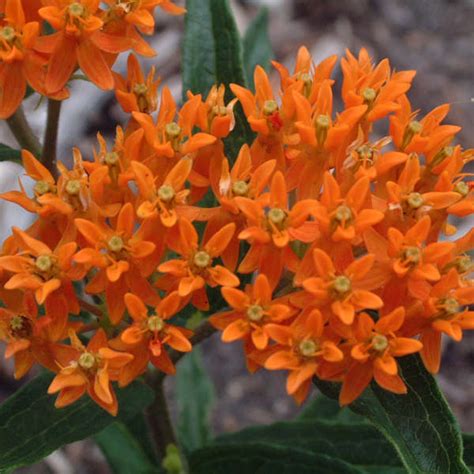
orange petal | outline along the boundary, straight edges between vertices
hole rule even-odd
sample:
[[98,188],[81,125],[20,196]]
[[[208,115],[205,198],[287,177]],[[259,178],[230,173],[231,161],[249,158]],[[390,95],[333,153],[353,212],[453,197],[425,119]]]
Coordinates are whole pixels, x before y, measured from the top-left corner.
[[221,337],[223,342],[232,342],[236,340],[241,339],[249,333],[250,329],[249,323],[245,320],[242,319],[238,319],[228,325],[224,330]]

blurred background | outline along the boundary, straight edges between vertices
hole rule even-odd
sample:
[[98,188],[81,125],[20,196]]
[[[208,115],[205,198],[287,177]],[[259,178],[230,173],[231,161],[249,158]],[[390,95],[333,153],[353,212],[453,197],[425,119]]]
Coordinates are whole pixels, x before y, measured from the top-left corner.
[[[417,69],[417,75],[409,95],[412,103],[424,113],[443,102],[453,103],[448,121],[464,127],[457,140],[465,147],[473,146],[474,127],[474,11],[474,0],[232,0],[232,5],[242,35],[262,5],[267,7],[270,15],[269,32],[275,59],[292,68],[297,48],[303,44],[309,48],[316,62],[332,54],[343,55],[346,47],[355,52],[364,45],[377,61],[387,56],[396,70]],[[203,345],[204,358],[215,387],[215,404],[212,416],[212,424],[216,432],[234,431],[251,424],[266,423],[293,417],[299,409],[285,393],[285,375],[261,371],[254,375],[247,374],[239,344],[221,344],[218,336],[214,336]],[[126,119],[111,93],[106,93],[85,82],[75,80],[70,99],[64,104],[60,130],[60,156],[65,162],[70,159],[72,146],[79,146],[85,157],[90,157],[98,130],[108,137],[113,134],[116,125]],[[474,334],[467,335],[461,344],[447,343],[439,383],[452,406],[464,431],[474,431]],[[156,10],[157,30],[151,42],[159,54],[143,64],[155,64],[163,82],[169,86],[177,99],[181,97],[180,72],[180,46],[184,23],[182,17],[170,17]],[[26,473],[109,473],[98,449],[91,442],[79,442],[53,454],[40,464],[20,471]],[[38,104],[38,96],[34,95],[27,100],[26,109],[35,129],[40,133],[45,119],[44,104]],[[0,402],[20,385],[11,378],[11,368],[0,364]],[[0,241],[13,220],[18,224],[20,217],[17,211],[0,202]],[[0,169],[0,190],[11,189],[20,169],[3,165]],[[7,129],[0,124],[0,142],[16,145]],[[124,73],[127,55],[121,55],[114,69]],[[174,390],[174,382],[170,377],[166,387],[171,400]],[[336,69],[336,79],[340,79],[340,69]]]

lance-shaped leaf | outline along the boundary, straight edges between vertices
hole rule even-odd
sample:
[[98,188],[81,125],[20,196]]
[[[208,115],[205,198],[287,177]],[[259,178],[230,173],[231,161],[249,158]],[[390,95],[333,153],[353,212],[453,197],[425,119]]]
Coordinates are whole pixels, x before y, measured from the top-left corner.
[[180,441],[187,451],[192,451],[203,446],[210,440],[211,436],[209,424],[209,417],[214,395],[212,383],[207,375],[203,366],[200,349],[196,346],[191,353],[187,354],[179,364],[177,370],[177,398],[179,418],[178,419],[178,431]]
[[116,420],[128,419],[133,415],[143,410],[153,399],[153,391],[142,383],[135,381],[124,389],[116,391],[119,405],[119,412],[117,418],[113,417],[94,403],[90,398],[85,396],[75,403],[65,408],[59,409],[54,407],[55,397],[47,394],[47,390],[52,380],[52,374],[42,374],[34,379],[5,401],[0,407],[0,472],[30,464],[40,460],[55,450],[69,443],[86,438],[97,433]]
[[0,143],[0,162],[3,161],[11,161],[19,163],[21,163],[21,154],[20,150],[15,149],[8,146]]
[[268,474],[353,474],[361,474],[365,472],[335,457],[324,454],[314,454],[308,451],[292,447],[285,447],[258,442],[229,445],[207,447],[196,451],[191,454],[189,462],[192,474],[245,474],[249,473]]
[[250,24],[243,38],[243,58],[247,81],[252,90],[254,90],[254,80],[253,76],[255,67],[259,65],[268,70],[270,66],[270,62],[273,57],[273,51],[268,32],[268,26],[269,16],[268,9],[264,7],[259,12]]
[[124,423],[116,422],[111,424],[93,437],[101,449],[114,473],[115,474],[127,474],[131,473],[138,474],[157,474],[163,472],[157,465],[153,465],[142,446]]
[[[466,473],[470,472],[463,460],[463,446],[458,424],[435,380],[425,369],[418,355],[405,357],[400,360],[402,375],[408,388],[407,395],[397,395],[384,390],[374,383],[362,396],[350,405],[351,410],[366,417],[377,427],[396,450],[408,473]],[[324,394],[332,398],[338,397],[341,385],[315,380],[316,384]]]
[[[232,94],[228,86],[231,82],[245,86],[246,84],[242,53],[242,43],[228,0],[187,0],[186,5],[185,32],[183,44],[183,97],[189,89],[194,93],[201,93],[205,99],[213,84],[226,84],[226,101],[232,100]],[[253,135],[243,113],[241,106],[237,104],[234,108],[236,122],[234,130],[225,141],[226,152],[231,160],[235,159],[242,144],[252,142]]]

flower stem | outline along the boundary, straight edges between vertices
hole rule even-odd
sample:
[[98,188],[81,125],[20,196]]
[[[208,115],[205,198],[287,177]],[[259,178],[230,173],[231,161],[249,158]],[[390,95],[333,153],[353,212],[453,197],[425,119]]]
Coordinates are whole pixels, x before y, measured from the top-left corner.
[[47,116],[47,123],[44,138],[44,142],[42,154],[42,162],[51,173],[53,176],[57,176],[56,160],[57,158],[57,144],[59,124],[59,120],[62,102],[52,99],[48,99]]
[[[168,408],[163,386],[166,375],[164,372],[148,372],[146,375],[147,382],[155,393],[155,399],[146,412],[147,419],[156,449],[161,459],[164,459],[167,454],[167,447],[170,445],[178,446]],[[198,344],[214,334],[216,330],[212,327],[208,321],[204,321],[201,325],[197,327],[191,340],[193,346]],[[170,350],[169,356],[173,363],[178,362],[187,353]],[[183,456],[180,456],[182,461],[183,468],[186,470],[186,462]]]
[[172,424],[164,391],[164,378],[158,376],[159,374],[155,372],[153,373],[148,373],[146,378],[148,383],[155,392],[155,400],[148,408],[146,414],[148,423],[150,427],[154,443],[160,457],[162,460],[166,455],[166,449],[169,444],[177,445],[177,442]]
[[80,299],[78,299],[80,307],[84,310],[92,314],[93,314],[99,318],[101,318],[103,315],[102,311],[96,306],[93,304],[87,302],[87,301]]
[[15,137],[20,147],[29,151],[38,158],[41,156],[41,146],[38,139],[32,130],[27,120],[22,107],[20,106],[13,115],[6,119],[7,125]]

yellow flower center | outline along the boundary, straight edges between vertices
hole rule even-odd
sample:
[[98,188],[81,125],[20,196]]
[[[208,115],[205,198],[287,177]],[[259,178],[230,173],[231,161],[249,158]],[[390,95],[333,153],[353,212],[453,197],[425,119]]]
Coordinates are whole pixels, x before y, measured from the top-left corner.
[[123,239],[119,236],[114,236],[109,239],[109,240],[107,244],[109,249],[114,252],[120,252],[124,247],[124,243]]
[[212,114],[215,116],[226,116],[228,113],[228,111],[226,107],[224,106],[214,105],[212,108]]
[[404,133],[403,140],[401,148],[405,148],[410,142],[415,134],[417,134],[421,133],[423,127],[421,123],[417,121],[411,121],[406,127]]
[[247,310],[247,316],[251,321],[256,322],[260,321],[264,316],[264,309],[259,305],[251,305]]
[[342,276],[337,276],[334,280],[332,286],[335,291],[340,295],[344,295],[349,292],[351,291],[352,287],[351,281],[347,276],[341,275]]
[[434,157],[429,165],[430,168],[436,167],[438,165],[446,158],[454,153],[454,149],[456,149],[452,146],[446,146],[441,149]]
[[162,201],[166,202],[170,202],[175,196],[175,192],[172,186],[168,184],[164,184],[159,188],[158,192],[158,196]]
[[368,103],[372,103],[375,99],[377,95],[377,93],[373,88],[367,87],[369,88],[365,88],[362,92],[362,96],[365,102]]
[[369,145],[366,144],[359,147],[358,147],[356,151],[361,161],[371,164],[373,164],[374,151],[373,150]]
[[420,122],[416,121],[411,121],[407,126],[408,131],[412,134],[412,135],[421,133],[423,126]]
[[421,258],[421,252],[419,248],[415,247],[408,247],[402,252],[402,256],[403,260],[412,264],[416,264],[420,262]]
[[48,182],[44,181],[37,181],[34,187],[34,192],[38,195],[40,196],[45,194],[49,192],[50,190],[50,185]]
[[135,84],[133,88],[133,92],[137,95],[144,95],[148,92],[148,88],[146,85],[142,83],[143,84]]
[[413,209],[417,209],[421,207],[424,203],[424,200],[421,194],[417,192],[413,192],[408,195],[407,202],[409,206]]
[[14,315],[10,320],[10,326],[11,336],[15,338],[29,338],[32,336],[33,330],[31,323],[29,319],[21,315]]
[[285,211],[279,208],[274,208],[270,209],[267,215],[269,220],[273,223],[273,224],[278,225],[282,224],[286,218],[286,214]]
[[67,193],[71,195],[78,195],[80,191],[81,187],[81,184],[79,180],[72,180],[68,181],[65,188]]
[[8,42],[12,42],[14,39],[16,35],[15,29],[10,26],[6,26],[0,29],[0,37],[4,40]]
[[118,163],[119,159],[119,157],[118,153],[114,152],[109,152],[105,154],[104,160],[106,164],[112,166]]
[[165,133],[169,140],[179,137],[181,133],[181,127],[175,122],[170,122],[172,123],[168,123],[165,127]]
[[164,327],[165,324],[163,320],[158,316],[152,316],[147,320],[148,329],[153,332],[157,332],[161,331]]
[[310,357],[314,355],[318,350],[318,344],[314,341],[309,339],[307,340],[301,341],[298,347],[301,354],[306,357]]
[[319,145],[323,145],[326,139],[327,135],[331,123],[330,116],[322,114],[318,115],[315,121],[316,129],[316,137]]
[[463,273],[467,272],[471,269],[472,265],[472,262],[470,257],[466,255],[460,257],[456,260],[455,265],[459,273]]
[[13,331],[17,331],[22,329],[23,327],[23,317],[18,315],[16,315],[12,317],[10,321],[10,326]]
[[456,185],[455,184],[454,191],[458,193],[463,197],[467,196],[469,192],[469,187],[467,183],[463,181],[459,181]]
[[345,205],[340,205],[336,210],[334,216],[337,221],[341,223],[349,222],[351,221],[353,216],[352,211],[349,207]]
[[211,256],[205,251],[199,251],[195,253],[193,260],[194,263],[198,268],[203,269],[209,266],[211,262]]
[[70,4],[68,8],[68,11],[70,15],[76,17],[80,17],[84,15],[85,11],[85,7],[81,4],[77,2],[73,2],[75,3]]
[[96,358],[92,353],[88,352],[83,352],[79,358],[78,363],[80,367],[86,370],[90,370],[91,369],[95,366],[96,362]]
[[262,111],[264,112],[262,113],[266,115],[270,115],[272,114],[278,110],[278,104],[273,100],[266,100],[264,103]]
[[248,184],[244,181],[243,180],[239,180],[239,181],[234,182],[232,186],[232,191],[234,195],[241,196],[246,196],[248,192],[249,188]]
[[53,263],[52,259],[50,256],[46,255],[42,255],[38,257],[37,257],[35,261],[35,266],[42,272],[47,272],[52,269]]
[[460,311],[460,307],[459,303],[456,299],[452,297],[448,297],[440,301],[440,305],[448,315],[453,315],[459,312]]
[[379,334],[376,334],[372,339],[372,346],[376,351],[381,352],[385,350],[388,346],[389,345],[387,337],[383,335]]

